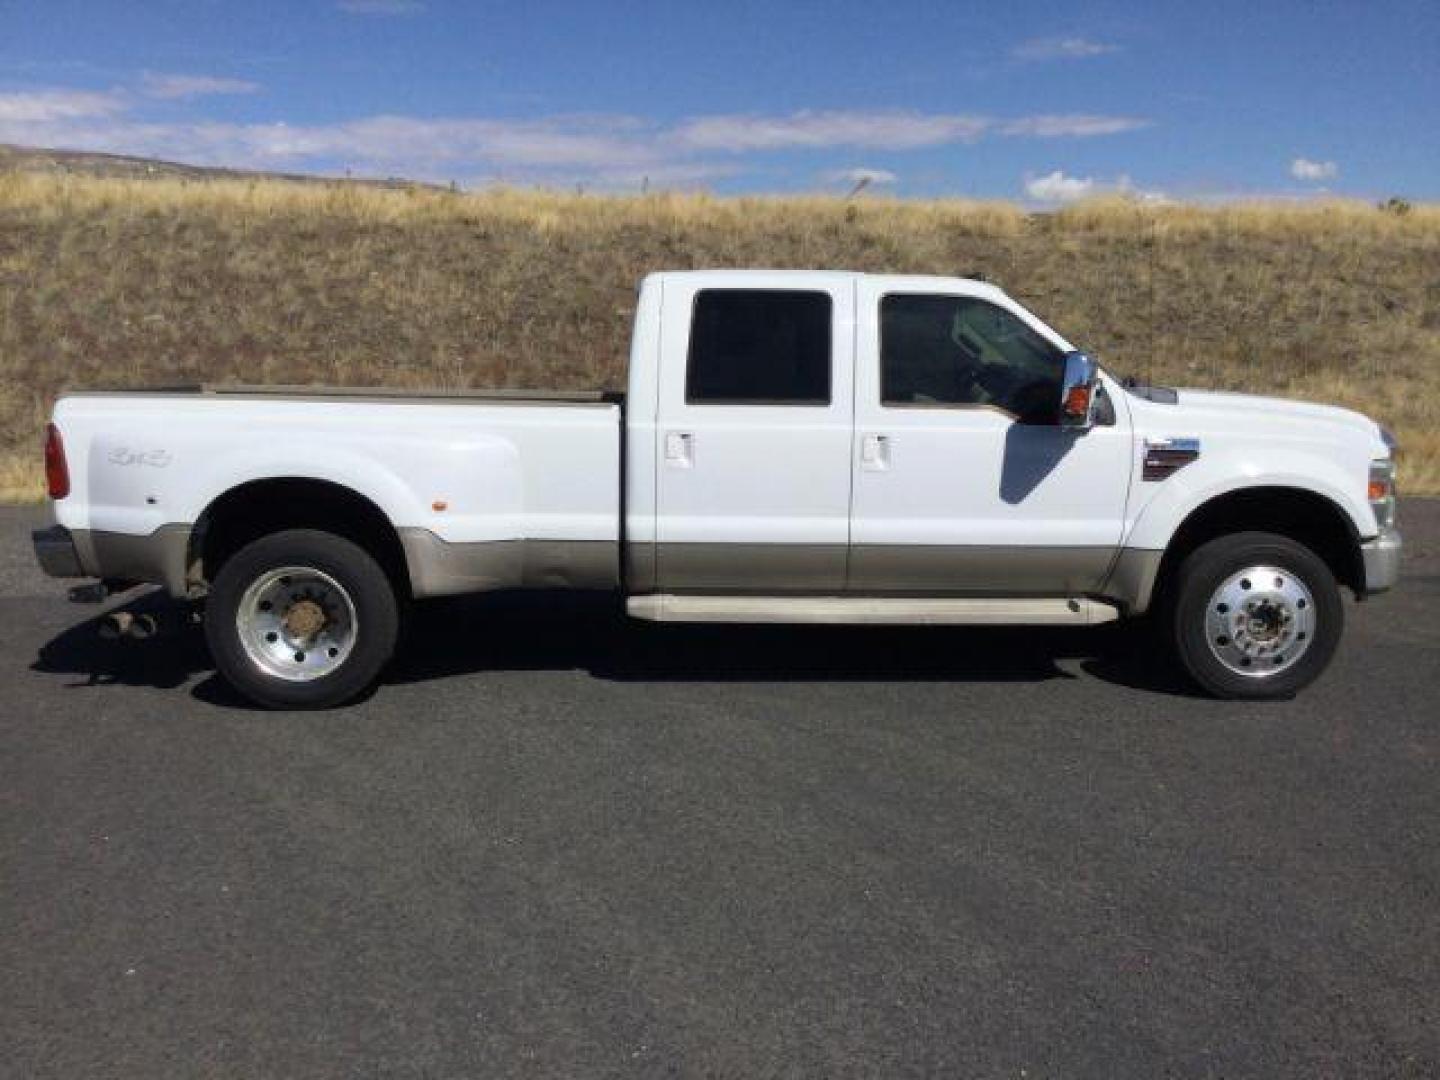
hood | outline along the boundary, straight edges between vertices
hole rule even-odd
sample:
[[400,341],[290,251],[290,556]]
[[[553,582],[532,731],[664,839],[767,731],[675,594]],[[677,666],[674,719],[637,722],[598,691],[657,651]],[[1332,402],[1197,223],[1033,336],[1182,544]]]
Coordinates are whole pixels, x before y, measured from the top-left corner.
[[1383,448],[1383,438],[1380,425],[1360,412],[1339,407],[1275,397],[1216,391],[1180,389],[1175,407],[1187,414],[1248,425],[1265,426],[1271,428],[1313,427],[1320,425],[1363,437]]
[[1179,405],[1218,410],[1234,415],[1250,415],[1257,414],[1314,421],[1327,421],[1370,431],[1376,429],[1376,423],[1361,413],[1346,408],[1284,398],[1228,392],[1188,389],[1182,389],[1177,392]]

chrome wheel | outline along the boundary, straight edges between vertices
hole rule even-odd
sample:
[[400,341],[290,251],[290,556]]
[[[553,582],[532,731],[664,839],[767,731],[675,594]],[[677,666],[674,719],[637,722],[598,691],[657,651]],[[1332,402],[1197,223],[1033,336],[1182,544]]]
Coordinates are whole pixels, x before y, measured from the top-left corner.
[[1206,631],[1210,650],[1218,661],[1233,673],[1262,679],[1290,668],[1308,650],[1315,635],[1316,608],[1310,589],[1291,571],[1273,566],[1252,566],[1228,576],[1211,595],[1206,614]]
[[327,676],[345,664],[355,644],[358,628],[357,610],[348,592],[332,576],[311,567],[289,566],[265,571],[245,589],[236,612],[236,627],[241,644],[250,660],[267,674],[292,682],[307,682]]

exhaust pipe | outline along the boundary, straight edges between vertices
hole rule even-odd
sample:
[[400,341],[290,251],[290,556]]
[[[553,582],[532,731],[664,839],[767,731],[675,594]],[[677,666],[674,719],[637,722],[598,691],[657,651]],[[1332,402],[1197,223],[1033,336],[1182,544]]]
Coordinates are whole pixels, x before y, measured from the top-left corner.
[[158,633],[159,625],[154,617],[148,614],[135,614],[124,610],[107,614],[101,618],[98,629],[99,637],[108,640],[145,640],[153,637]]

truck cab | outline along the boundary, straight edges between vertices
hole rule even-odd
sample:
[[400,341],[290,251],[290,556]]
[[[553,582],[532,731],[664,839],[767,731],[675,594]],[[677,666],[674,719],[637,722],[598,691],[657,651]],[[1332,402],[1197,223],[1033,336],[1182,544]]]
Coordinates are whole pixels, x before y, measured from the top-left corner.
[[642,290],[641,321],[652,304],[661,330],[649,363],[633,357],[628,422],[630,461],[653,460],[654,479],[632,471],[627,487],[632,582],[658,591],[903,596],[1084,597],[1098,592],[1121,545],[1131,481],[1133,425],[1123,389],[1097,374],[1094,425],[1061,425],[1060,404],[1066,357],[1074,348],[993,285],[962,279],[802,273],[713,272],[657,276]]

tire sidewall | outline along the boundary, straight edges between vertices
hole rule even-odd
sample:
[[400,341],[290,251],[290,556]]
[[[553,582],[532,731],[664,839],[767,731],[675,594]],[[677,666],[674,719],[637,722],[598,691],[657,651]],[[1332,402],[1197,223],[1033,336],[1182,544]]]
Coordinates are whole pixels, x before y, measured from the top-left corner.
[[[1181,566],[1172,612],[1172,638],[1180,663],[1200,687],[1215,696],[1225,698],[1271,699],[1290,697],[1315,680],[1325,670],[1333,656],[1343,631],[1344,609],[1339,587],[1329,567],[1314,552],[1289,538],[1274,534],[1257,532],[1236,534],[1213,540],[1192,552]],[[1302,580],[1314,601],[1313,633],[1308,649],[1291,667],[1267,677],[1244,676],[1227,668],[1211,651],[1206,623],[1209,600],[1221,583],[1234,572],[1255,565],[1274,565]]]
[[[212,586],[206,606],[205,633],[218,671],[243,696],[268,708],[312,709],[330,707],[354,698],[374,682],[394,651],[398,627],[398,603],[390,580],[367,551],[339,536],[315,530],[290,530],[266,536],[242,548],[223,565]],[[321,571],[342,584],[355,607],[358,629],[355,643],[344,663],[332,673],[310,681],[291,682],[266,673],[251,660],[240,639],[235,616],[248,585],[265,572],[283,566],[307,566]]]

